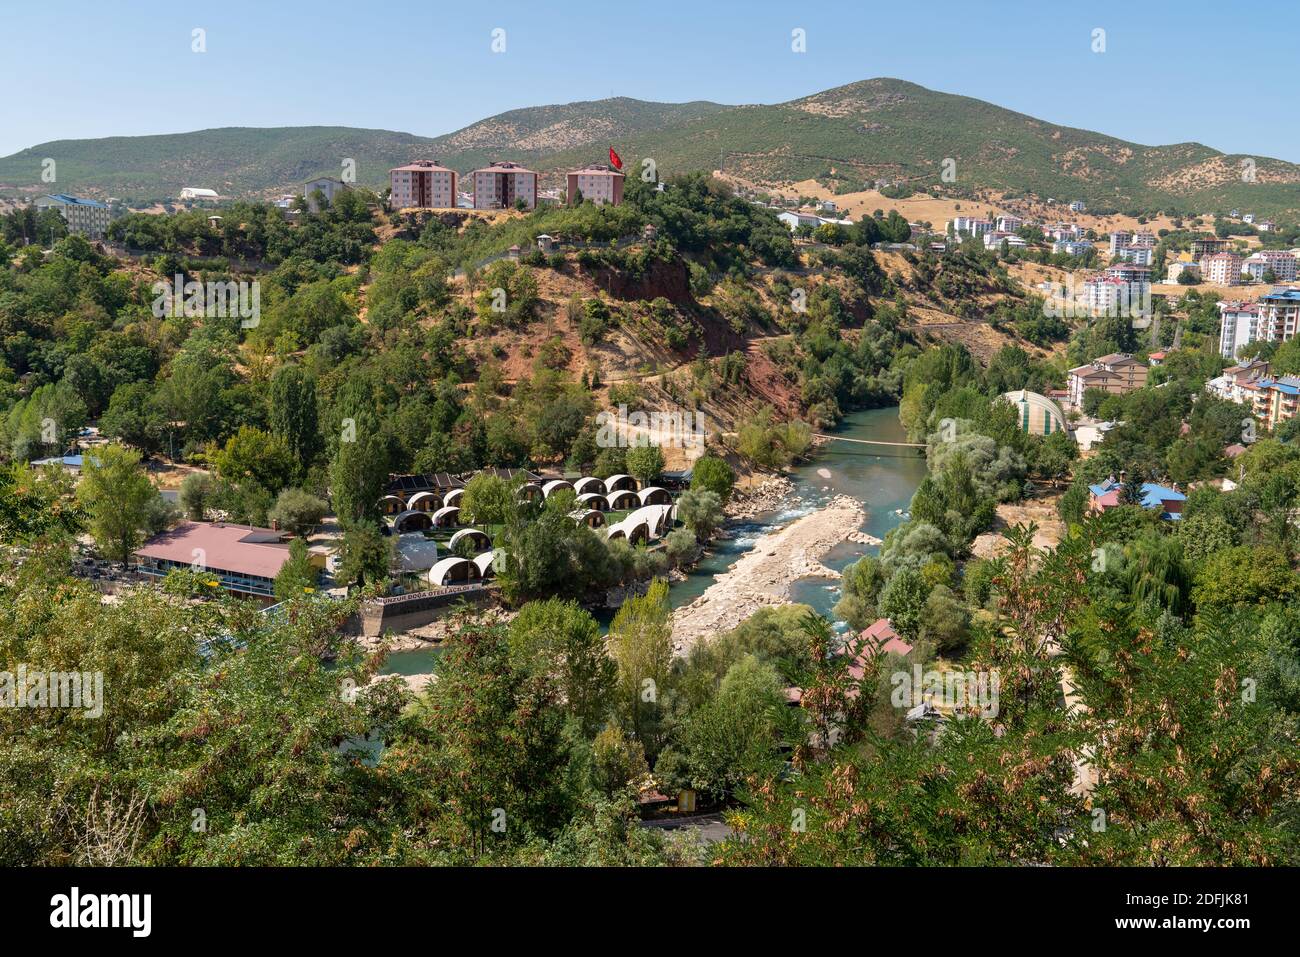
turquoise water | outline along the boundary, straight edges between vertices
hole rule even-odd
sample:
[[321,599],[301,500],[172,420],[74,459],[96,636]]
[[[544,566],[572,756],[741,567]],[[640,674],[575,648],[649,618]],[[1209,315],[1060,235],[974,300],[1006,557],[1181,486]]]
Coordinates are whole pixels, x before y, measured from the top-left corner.
[[[795,469],[791,476],[795,486],[793,495],[781,509],[755,516],[751,521],[731,527],[732,539],[718,542],[684,581],[672,587],[670,599],[674,607],[690,603],[712,584],[715,576],[729,568],[740,556],[751,549],[759,537],[823,506],[830,498],[842,494],[862,501],[866,515],[862,530],[879,539],[904,520],[913,493],[926,474],[926,461],[919,449],[875,447],[833,441],[824,445],[814,460]],[[849,438],[904,442],[908,441],[894,406],[851,413],[832,434]],[[839,583],[821,579],[804,579],[791,585],[791,600],[807,604],[828,618],[839,597]],[[822,560],[830,568],[841,570],[864,555],[877,553],[878,547],[844,541],[830,550]]]
[[[691,570],[685,581],[672,585],[669,599],[674,608],[694,601],[713,583],[715,576],[729,569],[763,535],[821,507],[829,499],[842,493],[863,502],[865,514],[862,530],[879,539],[904,520],[913,493],[926,474],[926,462],[919,449],[873,447],[835,441],[825,444],[813,461],[794,469],[791,475],[795,488],[789,500],[779,509],[729,527],[732,538],[715,542],[706,556]],[[851,413],[832,434],[852,438],[902,442],[908,441],[894,406]],[[828,618],[840,596],[839,583],[821,579],[804,579],[791,585],[791,600],[807,604]],[[431,672],[438,650],[422,650],[391,653],[381,673],[411,675]],[[864,555],[876,553],[879,548],[845,541],[831,549],[822,559],[825,565],[840,571]],[[597,616],[606,628],[614,613],[609,610]]]

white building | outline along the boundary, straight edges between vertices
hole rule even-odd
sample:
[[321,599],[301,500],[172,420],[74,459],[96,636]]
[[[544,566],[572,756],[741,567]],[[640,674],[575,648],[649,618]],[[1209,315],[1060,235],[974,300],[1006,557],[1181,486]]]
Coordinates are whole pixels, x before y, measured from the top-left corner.
[[207,188],[184,187],[182,190],[179,197],[182,201],[188,200],[193,201],[214,201],[220,198],[218,194],[215,190]]
[[1084,255],[1093,248],[1093,244],[1085,239],[1063,238],[1058,239],[1053,243],[1052,250],[1054,254],[1063,253],[1074,256]]
[[322,194],[327,204],[332,205],[337,194],[350,188],[348,184],[341,180],[329,177],[319,177],[303,183],[302,194],[306,200],[309,208],[313,212],[318,212],[313,196],[318,192]]
[[94,200],[79,198],[64,194],[52,194],[37,199],[34,204],[37,210],[42,211],[52,209],[58,212],[65,222],[70,233],[84,236],[89,239],[103,239],[111,218],[110,209],[107,204]]
[[1260,321],[1261,311],[1257,303],[1249,302],[1223,301],[1218,304],[1221,318],[1220,343],[1219,350],[1224,359],[1235,360],[1238,349],[1260,337],[1261,329]]
[[1240,284],[1242,272],[1242,257],[1235,253],[1227,252],[1221,252],[1212,255],[1204,256],[1200,262],[1203,279],[1210,283],[1230,286]]
[[965,234],[977,237],[993,231],[994,224],[991,220],[972,217],[961,216],[950,220],[947,226],[949,231],[955,234]]
[[1123,245],[1113,254],[1121,260],[1139,265],[1147,266],[1151,265],[1153,257],[1153,249],[1147,246]]
[[1244,273],[1248,274],[1257,281],[1264,281],[1264,277],[1271,272],[1273,277],[1272,281],[1281,282],[1291,282],[1297,279],[1297,260],[1290,252],[1277,250],[1261,250],[1246,258],[1242,266]]

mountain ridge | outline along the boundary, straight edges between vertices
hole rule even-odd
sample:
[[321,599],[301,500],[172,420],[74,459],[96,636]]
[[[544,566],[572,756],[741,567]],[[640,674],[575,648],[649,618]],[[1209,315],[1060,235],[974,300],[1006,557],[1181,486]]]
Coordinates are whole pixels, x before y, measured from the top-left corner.
[[[135,199],[174,197],[182,186],[207,186],[232,196],[264,196],[287,190],[316,175],[336,174],[343,157],[356,158],[358,183],[382,188],[389,168],[417,158],[433,158],[463,173],[496,159],[511,158],[547,174],[603,158],[607,145],[616,146],[629,165],[651,157],[662,176],[694,169],[722,169],[750,181],[767,184],[815,179],[848,192],[876,179],[949,194],[994,189],[1005,193],[1083,199],[1093,206],[1195,212],[1244,207],[1266,215],[1300,214],[1300,166],[1279,159],[1223,153],[1196,141],[1152,147],[1081,128],[1062,126],[965,95],[936,92],[906,80],[874,77],[775,104],[662,103],[623,97],[513,109],[436,137],[388,130],[333,126],[283,127],[228,127],[150,136],[50,141],[0,159],[0,185],[30,192],[41,189],[40,160],[56,158],[60,189]],[[948,159],[957,173],[954,184],[940,179]],[[1248,160],[1256,180],[1248,183],[1240,173]]]

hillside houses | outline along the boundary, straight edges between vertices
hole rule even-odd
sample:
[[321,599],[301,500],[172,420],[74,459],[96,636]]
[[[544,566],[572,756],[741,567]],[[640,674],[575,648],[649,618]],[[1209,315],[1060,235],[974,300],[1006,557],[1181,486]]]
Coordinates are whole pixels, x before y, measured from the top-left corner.
[[1115,353],[1096,358],[1092,362],[1069,370],[1068,377],[1068,403],[1075,408],[1082,408],[1085,393],[1089,389],[1099,389],[1111,394],[1122,394],[1145,387],[1148,370],[1146,365],[1129,354]]

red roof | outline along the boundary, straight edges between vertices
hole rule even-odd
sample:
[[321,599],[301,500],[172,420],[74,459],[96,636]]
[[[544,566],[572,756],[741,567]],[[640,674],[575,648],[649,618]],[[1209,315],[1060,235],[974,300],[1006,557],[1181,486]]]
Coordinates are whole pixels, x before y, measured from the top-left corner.
[[[901,638],[893,628],[889,618],[881,618],[860,633],[860,637],[863,642],[863,652],[879,650],[888,653],[904,656],[912,651],[913,647]],[[856,676],[861,677],[860,666]]]
[[223,523],[201,523],[187,521],[152,538],[135,553],[138,557],[165,560],[183,564],[201,563],[203,567],[215,570],[274,578],[289,558],[289,547],[283,543],[283,533],[271,529]]

